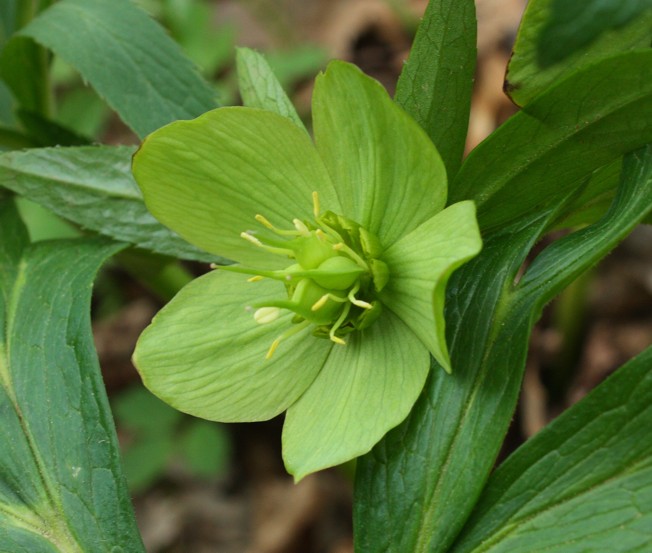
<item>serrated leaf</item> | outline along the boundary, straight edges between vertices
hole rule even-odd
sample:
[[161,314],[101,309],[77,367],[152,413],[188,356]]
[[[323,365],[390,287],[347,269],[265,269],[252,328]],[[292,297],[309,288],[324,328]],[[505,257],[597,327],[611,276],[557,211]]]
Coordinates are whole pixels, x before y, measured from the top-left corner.
[[178,47],[152,19],[128,0],[61,0],[42,13],[19,32],[22,37],[28,37],[51,50],[79,71],[81,75],[141,138],[173,120],[193,118],[216,106],[213,89],[200,76]]
[[571,76],[540,96],[496,131],[470,154],[450,188],[449,201],[456,202],[465,199],[474,199],[478,207],[478,218],[484,231],[501,227],[529,212],[535,212],[557,202],[582,184],[583,180],[599,167],[615,161],[625,153],[652,141],[652,78],[652,48],[618,55],[600,62]]
[[419,28],[407,62],[397,83],[396,100],[426,131],[437,148],[444,162],[450,179],[455,175],[461,163],[467,131],[471,96],[476,60],[476,30],[475,3],[471,0],[434,0],[429,3]]
[[[530,0],[522,19],[505,80],[505,91],[517,105],[524,106],[546,89],[578,70],[619,53],[632,49],[649,47],[652,42],[652,10],[640,13],[625,24],[608,29],[603,28],[612,26],[613,20],[608,17],[586,22],[577,20],[573,23],[573,13],[585,11],[587,16],[595,4],[602,3],[617,11],[628,4],[640,0],[585,0],[581,2],[569,2],[565,0]],[[563,61],[544,67],[540,62],[540,57],[551,41],[566,50]],[[577,44],[571,52],[572,45],[564,42],[564,37],[554,37],[554,33],[561,33],[573,42],[579,36],[584,43]],[[558,25],[568,18],[571,26],[563,29]]]
[[143,552],[120,465],[116,437],[93,346],[89,317],[91,284],[99,265],[119,247],[104,240],[78,240],[45,242],[30,246],[26,242],[25,232],[9,200],[0,205],[0,232],[3,238],[0,248],[0,276],[2,280],[0,352],[0,456],[0,544],[4,551],[22,553]]
[[[530,330],[545,303],[586,269],[609,252],[652,208],[652,146],[627,156],[618,196],[608,214],[597,223],[554,243],[536,258],[517,286],[513,282],[532,245],[555,215],[553,207],[536,215],[524,216],[512,225],[486,236],[484,248],[480,255],[454,274],[447,291],[447,337],[455,370],[450,377],[439,371],[433,372],[420,399],[406,421],[390,433],[371,453],[359,461],[356,485],[356,535],[358,550],[367,553],[386,551],[407,551],[418,553],[446,551],[458,534],[479,495],[501,445],[516,404]],[[401,522],[388,527],[387,520]]]
[[83,227],[151,251],[182,258],[204,261],[215,261],[215,257],[190,245],[155,219],[146,209],[140,192],[131,175],[131,157],[135,148],[127,147],[91,146],[72,148],[47,148],[16,152],[8,152],[0,155],[0,185],[43,205],[62,217]]
[[623,367],[581,402],[571,408],[513,454],[491,477],[469,521],[452,549],[453,553],[506,552],[513,553],[606,551],[618,553],[647,550],[652,540],[652,440],[649,430],[652,426],[652,347]]

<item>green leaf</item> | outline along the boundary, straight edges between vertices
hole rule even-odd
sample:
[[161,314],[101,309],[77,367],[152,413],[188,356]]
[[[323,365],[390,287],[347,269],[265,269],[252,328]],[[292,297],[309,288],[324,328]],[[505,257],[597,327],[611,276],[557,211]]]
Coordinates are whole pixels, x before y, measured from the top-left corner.
[[256,324],[248,306],[283,296],[283,286],[272,280],[251,283],[242,275],[218,270],[194,280],[157,314],[152,323],[141,335],[134,354],[134,361],[147,387],[156,395],[177,409],[202,418],[224,422],[266,420],[282,412],[298,398],[312,382],[333,345],[330,341],[311,338],[309,328],[283,341],[270,359],[266,359],[266,354],[275,339],[286,330],[292,317],[289,312],[269,324]]
[[[551,7],[550,19],[541,32],[538,47],[539,60],[542,67],[548,66],[560,61],[593,41],[608,30],[622,28],[636,18],[645,18],[645,12],[652,8],[652,0],[586,0],[581,3],[570,4],[565,0],[553,0]],[[652,39],[652,28],[649,28],[648,39]]]
[[143,491],[155,482],[164,472],[174,448],[175,443],[172,434],[154,434],[137,440],[125,448],[123,455],[124,472],[131,492],[136,493]]
[[0,456],[0,542],[5,551],[30,553],[143,552],[121,470],[116,437],[93,345],[89,318],[91,282],[100,264],[118,249],[116,245],[98,240],[57,241],[27,246],[25,233],[10,203],[5,201],[1,207],[0,232],[3,238],[0,248],[0,276],[2,280],[0,354],[0,440],[3,444]]
[[18,12],[18,0],[6,0],[0,4],[0,49],[2,49],[9,38],[14,33]]
[[[627,50],[649,47],[652,42],[652,10],[641,12],[624,25],[612,26],[613,20],[604,12],[597,18],[588,21],[574,18],[578,11],[586,11],[585,15],[590,15],[592,9],[601,4],[611,10],[629,10],[627,6],[649,4],[649,0],[584,0],[580,2],[568,2],[564,0],[531,0],[528,4],[521,23],[506,76],[505,91],[517,105],[524,106],[546,89],[580,69]],[[541,63],[541,55],[545,58],[551,46],[554,50],[563,55],[563,61],[544,67]],[[569,44],[566,39],[575,42],[577,36],[579,43]],[[569,24],[560,26],[566,18]]]
[[383,246],[389,246],[424,222],[443,208],[446,200],[446,171],[440,157],[429,138],[414,121],[390,99],[382,85],[365,75],[356,66],[336,61],[329,64],[327,71],[316,79],[313,101],[313,113],[315,142],[334,183],[344,214],[378,237]]
[[209,478],[221,475],[226,471],[231,450],[229,438],[224,428],[217,424],[200,420],[192,420],[181,437],[179,450],[192,472],[200,477]]
[[51,110],[49,95],[49,83],[46,76],[49,62],[46,50],[31,40],[20,36],[14,36],[5,46],[0,53],[0,77],[10,89],[18,104],[25,110],[46,116]]
[[[627,156],[618,195],[609,213],[597,223],[554,243],[540,254],[516,285],[515,278],[533,245],[555,215],[554,208],[524,217],[499,231],[485,235],[483,252],[453,275],[447,289],[447,334],[454,371],[452,375],[433,371],[423,393],[407,420],[358,463],[355,518],[357,547],[366,553],[395,550],[418,553],[446,551],[459,533],[475,502],[491,469],[513,414],[519,391],[530,331],[544,304],[585,270],[607,254],[652,208],[652,146]],[[387,527],[387,520],[402,522]]]
[[174,428],[180,421],[182,417],[181,413],[173,409],[141,386],[135,386],[121,394],[112,404],[114,415],[119,424],[124,425],[127,429],[144,434],[165,434],[172,435]]
[[429,371],[428,351],[419,339],[399,318],[385,311],[379,320],[367,329],[350,335],[345,346],[334,346],[315,380],[302,396],[288,409],[283,430],[283,455],[286,467],[297,481],[312,472],[342,463],[369,451],[387,431],[399,424],[408,414],[422,388]]
[[146,249],[181,258],[210,261],[216,258],[197,249],[163,226],[147,211],[140,192],[132,177],[130,167],[133,147],[93,147],[36,149],[20,152],[10,152],[0,155],[0,185],[26,197],[50,209],[57,214],[81,226],[122,241],[128,242]]
[[290,228],[294,218],[305,220],[312,217],[312,192],[318,190],[323,208],[341,212],[340,204],[327,172],[307,134],[288,119],[271,112],[251,108],[229,107],[211,111],[192,121],[182,121],[169,125],[147,138],[134,157],[133,173],[143,193],[147,207],[155,217],[198,247],[251,266],[280,267],[286,260],[246,243],[239,233],[252,229],[261,229],[261,235],[267,232],[254,218],[261,213],[279,228]]
[[606,213],[614,198],[622,169],[622,159],[617,160],[594,171],[586,180],[586,184],[579,188],[579,193],[572,201],[567,203],[559,214],[558,219],[553,225],[553,229],[577,227],[595,222]]
[[407,62],[397,83],[396,100],[420,125],[428,134],[440,153],[450,179],[458,172],[464,150],[467,131],[476,60],[476,31],[475,2],[471,0],[430,0],[418,30]]
[[289,118],[301,128],[305,128],[293,105],[273,73],[269,65],[263,56],[248,48],[238,48],[236,52],[236,58],[240,93],[245,106],[268,110]]
[[24,109],[17,109],[17,116],[26,132],[33,142],[39,146],[71,146],[88,145],[90,140],[59,124],[35,112],[28,111]]
[[451,367],[445,340],[444,305],[446,284],[453,271],[477,254],[483,245],[475,218],[475,207],[471,201],[455,204],[442,211],[394,244],[384,252],[383,259],[387,264],[391,277],[386,288],[381,293],[380,298],[420,339],[443,368],[451,373]]
[[629,552],[646,550],[652,542],[652,443],[649,430],[652,426],[652,347],[626,365],[578,404],[571,408],[513,454],[491,477],[470,519],[452,550],[456,553],[489,552],[529,553],[555,551],[574,553],[589,551]]
[[174,120],[193,118],[216,106],[213,90],[199,75],[177,46],[155,22],[128,0],[61,0],[42,13],[20,32],[21,36],[31,38],[52,51],[78,70],[81,75],[141,138],[158,128]]
[[597,168],[615,161],[623,154],[652,141],[652,54],[652,50],[630,52],[607,59],[575,74],[540,96],[501,127],[471,153],[449,189],[450,203],[470,198],[476,201],[481,228],[486,231],[503,226],[527,213],[555,203],[575,189]]

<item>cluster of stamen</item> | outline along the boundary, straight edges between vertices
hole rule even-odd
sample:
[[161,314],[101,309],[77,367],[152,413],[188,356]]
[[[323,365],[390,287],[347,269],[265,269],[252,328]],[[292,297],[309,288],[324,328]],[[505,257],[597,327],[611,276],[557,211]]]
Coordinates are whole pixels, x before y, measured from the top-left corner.
[[239,265],[220,267],[225,270],[253,275],[248,282],[257,282],[266,278],[280,280],[285,286],[288,298],[261,302],[247,307],[254,310],[254,319],[261,324],[267,324],[277,320],[283,309],[293,312],[292,327],[285,331],[271,344],[266,357],[269,359],[282,341],[311,326],[313,335],[329,339],[336,344],[345,345],[344,335],[368,327],[379,315],[382,306],[375,298],[387,281],[387,266],[378,259],[380,247],[376,238],[356,223],[332,212],[321,213],[318,194],[313,192],[314,223],[293,219],[293,229],[279,229],[261,214],[255,216],[256,221],[282,239],[262,239],[250,231],[244,232],[240,235],[251,244],[268,252],[292,259],[296,262],[282,270],[263,270],[246,268]]

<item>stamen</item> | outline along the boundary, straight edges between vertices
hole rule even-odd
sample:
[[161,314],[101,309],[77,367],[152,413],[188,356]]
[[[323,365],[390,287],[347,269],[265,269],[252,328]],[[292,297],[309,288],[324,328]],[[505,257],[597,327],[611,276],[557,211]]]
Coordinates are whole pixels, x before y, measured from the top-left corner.
[[268,361],[271,358],[281,342],[282,341],[300,332],[309,326],[310,326],[311,322],[307,321],[297,324],[282,334],[276,339],[272,343],[265,357]]
[[336,336],[335,333],[345,320],[349,313],[351,304],[347,303],[343,309],[341,314],[331,328],[329,332],[329,336],[330,340],[340,345],[346,345],[346,342],[342,339]]
[[262,242],[250,234],[246,232],[240,232],[240,237],[259,247],[263,247],[263,246]]
[[346,299],[342,298],[330,293],[327,293],[320,298],[311,308],[312,311],[316,311],[325,305],[325,304],[329,299],[336,302],[341,303],[346,302]]
[[322,241],[327,241],[328,237],[326,233],[320,228],[319,228],[315,230],[315,234],[319,240],[320,239]]
[[329,298],[329,294],[325,294],[311,306],[311,311],[316,311],[325,305]]
[[365,260],[360,256],[351,248],[344,243],[340,242],[332,246],[333,250],[340,251],[348,256],[359,265],[367,271],[371,271],[369,267]]
[[313,213],[316,220],[319,216],[320,210],[320,205],[318,193],[319,192],[315,191],[312,193],[313,205]]
[[247,279],[247,282],[258,282],[264,279],[264,277],[260,275],[257,275]]
[[296,236],[298,235],[297,231],[291,230],[285,230],[279,229],[272,224],[267,218],[260,214],[255,215],[255,219],[264,226],[275,233],[281,236]]
[[262,248],[270,253],[283,255],[287,255],[289,257],[294,257],[294,251],[290,249],[270,246],[264,244],[258,239],[249,233],[247,232],[242,232],[240,236],[252,244]]
[[271,222],[262,215],[260,214],[256,214],[255,216],[255,220],[262,224],[269,229],[275,231],[276,229],[271,223]]
[[213,269],[218,269],[219,267],[220,266],[215,263],[210,263],[209,268],[215,270]]
[[255,311],[254,316],[255,321],[259,324],[267,324],[272,322],[278,319],[281,313],[280,309],[276,307],[261,307]]
[[281,341],[281,338],[276,338],[272,343],[265,357],[266,360],[272,359],[271,358],[278,347]]
[[362,300],[359,300],[355,298],[353,291],[350,291],[348,295],[348,299],[352,304],[364,309],[369,309],[373,308],[371,304]]
[[310,232],[306,225],[300,220],[296,218],[292,220],[295,227],[300,234],[304,236],[309,236]]

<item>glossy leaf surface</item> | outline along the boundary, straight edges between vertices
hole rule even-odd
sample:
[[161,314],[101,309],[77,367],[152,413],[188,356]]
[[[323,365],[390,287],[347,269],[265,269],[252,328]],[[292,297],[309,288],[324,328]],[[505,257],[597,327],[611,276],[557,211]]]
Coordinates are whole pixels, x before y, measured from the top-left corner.
[[3,550],[15,553],[85,553],[89,551],[104,553],[143,553],[121,468],[116,436],[93,345],[90,324],[90,301],[91,283],[100,264],[118,249],[115,244],[100,240],[79,240],[48,242],[32,245],[27,244],[25,231],[10,201],[3,201],[0,208],[0,228],[3,239],[0,245],[0,323],[0,422],[0,540]]
[[20,32],[21,37],[28,37],[50,49],[79,71],[81,75],[141,138],[156,129],[174,120],[193,118],[216,106],[213,89],[202,79],[178,47],[154,21],[128,0],[61,0],[42,13]]
[[428,134],[440,153],[450,179],[460,167],[466,138],[476,59],[476,35],[475,2],[471,0],[434,0],[429,3],[420,25],[408,59],[397,84],[396,100],[421,126]]
[[595,169],[615,161],[625,153],[652,141],[652,54],[652,49],[614,56],[575,74],[540,96],[498,129],[469,155],[449,190],[450,202],[473,198],[477,205],[480,224],[484,231],[500,228],[530,212],[534,213],[557,203],[580,186]]
[[130,166],[134,149],[130,147],[99,147],[51,148],[0,154],[0,185],[5,187],[50,209],[62,217],[92,231],[156,252],[186,259],[213,261],[215,257],[195,248],[158,222],[146,209],[139,189],[133,179]]
[[[485,237],[485,247],[479,256],[456,273],[449,284],[447,303],[448,341],[455,370],[450,377],[439,371],[433,372],[423,394],[406,422],[393,432],[358,464],[356,516],[358,549],[365,552],[398,551],[424,552],[446,551],[455,539],[481,491],[502,442],[516,404],[530,330],[545,303],[575,278],[607,253],[652,209],[652,148],[647,148],[628,156],[623,173],[620,190],[609,213],[596,224],[556,242],[543,251],[516,286],[514,279],[529,250],[555,213],[551,210],[531,218],[524,217],[509,227]],[[402,521],[388,528],[386,520]]]
[[[649,47],[652,43],[652,10],[644,11],[623,25],[611,28],[613,21],[606,15],[588,23],[575,18],[572,14],[581,15],[584,9],[587,14],[598,4],[602,4],[609,9],[618,11],[622,7],[640,0],[584,0],[580,2],[569,2],[565,0],[530,0],[526,9],[519,30],[508,67],[505,84],[505,91],[518,106],[526,105],[535,97],[564,78],[579,70],[612,56],[633,49]],[[545,56],[546,42],[556,41],[563,58],[560,62],[543,67],[541,63],[541,55]],[[574,48],[565,41],[554,38],[555,31],[566,35],[573,41],[575,36],[587,32],[594,35],[590,41],[586,34],[582,44],[577,44]],[[569,19],[567,28],[553,27],[553,21]],[[577,26],[583,27],[578,32]]]
[[517,553],[607,551],[617,553],[645,551],[652,541],[652,441],[648,432],[652,425],[652,347],[623,367],[581,402],[570,409],[518,450],[492,475],[470,519],[452,550],[456,553],[503,552]]

